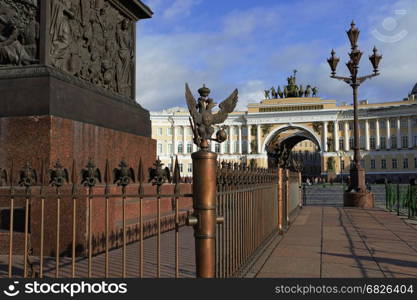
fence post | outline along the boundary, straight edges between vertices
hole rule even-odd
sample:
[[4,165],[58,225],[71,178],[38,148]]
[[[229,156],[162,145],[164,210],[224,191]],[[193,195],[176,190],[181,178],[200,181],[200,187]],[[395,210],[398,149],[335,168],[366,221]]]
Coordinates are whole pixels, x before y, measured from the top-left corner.
[[286,203],[286,223],[288,227],[290,224],[289,208],[290,208],[289,202],[290,198],[289,196],[290,192],[290,174],[290,170],[289,169],[285,169],[286,177],[285,175],[286,182],[285,180],[286,188],[286,197],[285,195]]
[[400,214],[400,186],[398,182],[397,185],[397,198],[396,196],[397,204],[397,216],[401,215]]
[[299,207],[302,208],[303,206],[303,201],[302,184],[302,177],[301,172],[298,172],[298,176],[299,190]]
[[194,229],[196,262],[196,276],[200,278],[215,278],[215,246],[216,224],[216,183],[217,153],[201,150],[192,154],[193,168],[193,204],[194,214],[187,220],[188,225],[193,225]]
[[282,168],[278,168],[277,170],[278,174],[278,228],[279,232],[282,232],[283,230],[283,221],[282,223],[283,214],[283,172]]

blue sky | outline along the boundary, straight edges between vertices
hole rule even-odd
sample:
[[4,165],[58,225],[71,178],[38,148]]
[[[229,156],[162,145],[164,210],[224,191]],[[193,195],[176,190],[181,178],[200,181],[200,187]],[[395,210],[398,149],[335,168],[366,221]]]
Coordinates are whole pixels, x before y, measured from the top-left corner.
[[373,102],[400,100],[405,97],[417,80],[417,3],[413,0],[349,0],[298,0],[292,1],[270,0],[222,0],[144,0],[154,12],[154,18],[138,22],[137,29],[137,99],[146,109],[159,110],[175,106],[184,106],[184,83],[188,82],[195,92],[204,83],[211,87],[213,99],[220,100],[228,96],[234,88],[240,89],[239,108],[244,109],[248,103],[259,102],[262,98],[264,89],[283,84],[294,68],[298,70],[297,79],[299,84],[309,84],[317,86],[321,97],[351,103],[351,88],[345,84],[329,78],[329,70],[326,60],[333,47],[341,59],[338,71],[339,75],[348,74],[344,63],[348,60],[349,44],[345,33],[353,18],[361,31],[359,46],[364,53],[360,70],[364,75],[372,70],[367,58],[375,44],[382,54],[381,76],[365,83],[360,90],[360,98]]

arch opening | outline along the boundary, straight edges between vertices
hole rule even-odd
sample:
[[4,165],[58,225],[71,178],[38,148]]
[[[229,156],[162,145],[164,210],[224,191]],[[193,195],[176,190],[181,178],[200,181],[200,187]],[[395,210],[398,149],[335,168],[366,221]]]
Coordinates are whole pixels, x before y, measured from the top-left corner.
[[264,145],[268,158],[268,167],[281,167],[294,168],[294,164],[300,169],[303,177],[319,177],[321,173],[321,143],[316,134],[307,128],[299,126],[286,126],[277,129],[268,136]]

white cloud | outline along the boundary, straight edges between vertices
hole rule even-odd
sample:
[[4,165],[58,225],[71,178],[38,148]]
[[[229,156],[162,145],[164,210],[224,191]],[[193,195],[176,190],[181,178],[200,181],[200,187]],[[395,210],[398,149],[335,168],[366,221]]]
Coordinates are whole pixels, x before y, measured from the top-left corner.
[[246,11],[234,11],[225,16],[223,23],[224,34],[229,38],[244,37],[253,34],[255,30],[262,29],[266,29],[270,30],[278,25],[279,16],[277,10],[258,7],[254,8]]
[[173,19],[179,16],[187,16],[190,14],[193,7],[201,3],[201,0],[175,0],[173,4],[164,10],[163,14],[163,18],[168,19]]
[[[184,95],[184,83],[188,80],[194,92],[205,82],[211,89],[213,98],[217,101],[224,100],[236,86],[240,92],[238,108],[243,110],[248,103],[261,101],[264,89],[272,85],[285,84],[285,79],[294,68],[299,70],[297,76],[299,84],[311,84],[318,87],[320,96],[350,103],[352,99],[351,87],[342,82],[329,78],[330,71],[326,61],[332,47],[323,46],[322,41],[314,39],[313,35],[289,45],[282,45],[273,51],[265,50],[257,37],[260,32],[278,32],[283,18],[288,18],[280,7],[270,8],[257,8],[241,11],[234,11],[226,15],[219,23],[222,27],[216,32],[187,33],[176,32],[163,35],[149,35],[139,36],[137,49],[138,53],[137,91],[139,102],[148,109],[156,110],[185,104]],[[367,74],[372,71],[367,57],[375,43],[383,56],[380,76],[364,83],[359,92],[360,99],[368,99],[374,102],[399,100],[407,94],[417,80],[417,33],[413,32],[417,25],[417,10],[415,6],[400,20],[398,29],[407,29],[408,35],[402,40],[393,44],[380,42],[362,28],[360,47],[364,54],[360,70],[361,74]],[[373,28],[380,28],[383,20],[391,14],[395,8],[410,7],[410,1],[400,1],[391,6],[387,6],[373,13],[369,18],[369,31]],[[341,60],[338,72],[342,75],[348,74],[344,63],[348,58],[348,40],[344,39],[343,45],[333,45]],[[177,0],[171,7],[178,6],[169,13],[167,8],[163,13],[173,14],[179,12],[187,14],[198,1],[186,1],[181,4]],[[154,4],[158,4],[161,8],[166,6],[166,0],[153,0]],[[268,58],[265,53],[277,53]],[[334,34],[344,35],[342,31]]]

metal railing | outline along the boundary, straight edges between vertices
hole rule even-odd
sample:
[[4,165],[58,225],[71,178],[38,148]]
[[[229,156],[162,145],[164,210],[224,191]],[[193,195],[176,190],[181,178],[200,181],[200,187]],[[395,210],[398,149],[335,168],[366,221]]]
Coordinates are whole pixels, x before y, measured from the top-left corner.
[[405,184],[396,184],[388,183],[385,185],[386,201],[386,209],[392,212],[395,211],[399,215],[405,215],[409,218],[417,218],[417,185]]
[[[192,209],[191,184],[180,184],[179,166],[176,160],[172,177],[158,159],[150,171],[149,184],[140,159],[136,171],[123,160],[111,171],[108,159],[103,175],[90,158],[84,170],[77,170],[75,160],[69,172],[58,160],[49,170],[42,161],[40,173],[28,163],[16,173],[12,162],[10,169],[0,169],[1,184],[0,193],[0,277],[159,277],[195,277],[192,243],[192,232],[183,226]],[[180,250],[186,248],[192,249],[183,255]],[[185,239],[180,239],[180,233],[185,235]],[[189,243],[186,247],[180,243]],[[185,262],[181,266],[181,258]]]
[[217,225],[216,248],[216,277],[241,277],[244,269],[264,243],[270,238],[273,233],[278,231],[278,170],[268,169],[250,168],[244,165],[227,163],[223,162],[217,170],[217,215],[223,216],[225,220],[223,224]]

